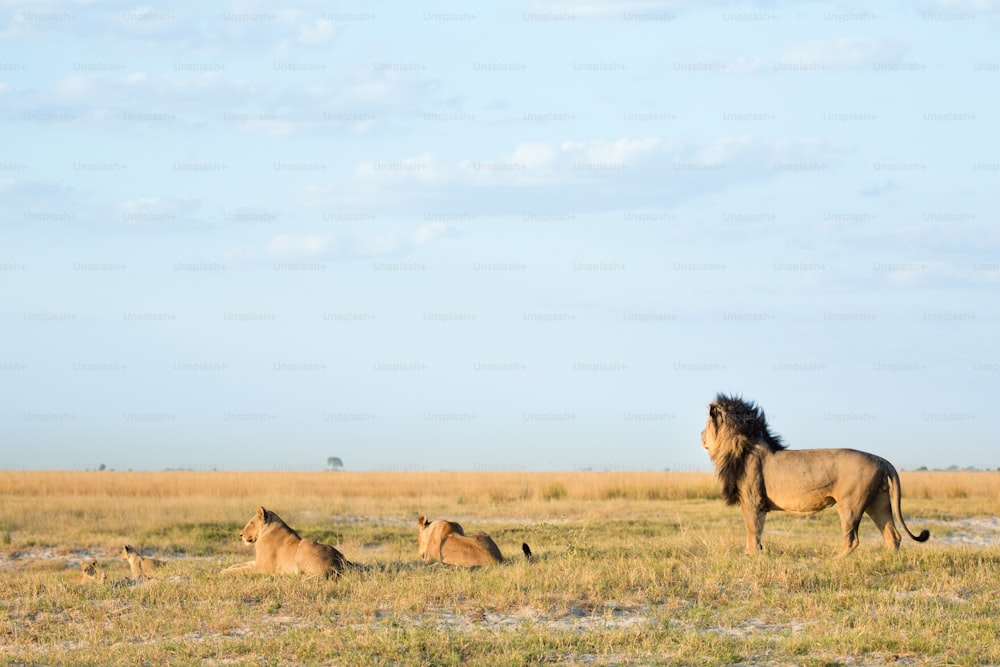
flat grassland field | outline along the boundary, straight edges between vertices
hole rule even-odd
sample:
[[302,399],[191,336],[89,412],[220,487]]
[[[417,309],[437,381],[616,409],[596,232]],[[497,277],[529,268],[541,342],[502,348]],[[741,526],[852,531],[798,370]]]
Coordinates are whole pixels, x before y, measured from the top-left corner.
[[[739,508],[726,506],[712,473],[526,473],[0,472],[0,664],[521,665],[548,664],[617,665],[686,664],[719,665],[999,664],[1000,472],[902,472],[903,513],[912,532],[930,528],[931,540],[921,545],[904,536],[899,553],[889,552],[869,518],[863,519],[859,549],[845,559],[834,558],[841,541],[835,508],[809,518],[772,512],[764,530],[765,553],[756,559],[744,555],[744,530]],[[337,578],[219,573],[223,567],[253,559],[253,549],[241,543],[238,532],[260,504],[274,511],[303,536],[333,545],[361,568]],[[417,558],[416,521],[420,515],[459,521],[470,534],[483,529],[494,538],[509,562],[475,570],[423,563]],[[150,579],[132,583],[127,563],[117,556],[125,543],[165,563]],[[95,560],[105,579],[82,579],[79,564]],[[527,564],[519,551],[527,541],[536,556]]]

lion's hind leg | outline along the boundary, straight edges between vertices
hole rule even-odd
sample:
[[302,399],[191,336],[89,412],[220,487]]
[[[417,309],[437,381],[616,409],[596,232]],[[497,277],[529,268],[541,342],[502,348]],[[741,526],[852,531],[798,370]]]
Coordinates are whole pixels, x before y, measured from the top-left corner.
[[901,536],[894,523],[889,494],[887,489],[880,489],[865,510],[876,526],[883,537],[887,547],[894,551],[898,551],[901,540]]
[[853,509],[850,502],[838,502],[837,507],[841,522],[843,541],[838,557],[843,557],[849,555],[859,544],[858,530],[862,516],[861,512]]

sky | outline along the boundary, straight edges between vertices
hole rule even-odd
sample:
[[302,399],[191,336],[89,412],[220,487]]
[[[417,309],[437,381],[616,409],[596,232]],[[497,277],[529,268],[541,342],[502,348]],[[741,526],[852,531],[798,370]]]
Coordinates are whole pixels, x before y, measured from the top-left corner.
[[791,448],[850,447],[878,453],[903,469],[1000,465],[992,421],[1000,388],[1000,131],[1000,5],[992,2],[675,2],[333,3],[94,3],[4,2],[0,21],[0,469],[323,469],[335,455],[347,470],[711,470],[699,440],[709,403],[719,391],[755,400]]

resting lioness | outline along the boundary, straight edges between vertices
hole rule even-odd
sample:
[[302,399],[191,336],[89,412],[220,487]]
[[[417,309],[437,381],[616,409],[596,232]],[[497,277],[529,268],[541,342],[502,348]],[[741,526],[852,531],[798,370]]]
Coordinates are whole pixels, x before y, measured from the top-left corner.
[[222,572],[284,573],[316,575],[323,574],[338,574],[348,567],[354,567],[335,547],[301,537],[276,514],[260,506],[239,535],[245,544],[253,544],[255,551],[255,560],[227,567]]
[[[424,562],[437,561],[447,564],[465,567],[476,567],[504,562],[504,558],[496,544],[488,534],[480,532],[472,536],[466,536],[458,523],[441,520],[429,521],[423,515],[418,521],[419,530],[418,537],[418,549]],[[531,550],[525,542],[521,547],[526,559],[531,559]]]
[[441,520],[428,521],[427,516],[421,516],[417,521],[419,529],[418,536],[418,555],[424,562],[441,561],[441,542],[450,534],[465,535],[461,525],[456,522]]
[[132,577],[137,580],[142,579],[150,575],[155,569],[163,564],[163,561],[150,558],[145,558],[135,549],[130,545],[124,545],[119,555],[121,559],[127,561],[130,566]]

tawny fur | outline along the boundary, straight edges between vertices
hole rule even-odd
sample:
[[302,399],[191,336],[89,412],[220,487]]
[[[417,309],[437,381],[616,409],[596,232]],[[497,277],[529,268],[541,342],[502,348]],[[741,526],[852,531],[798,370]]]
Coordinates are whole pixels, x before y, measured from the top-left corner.
[[145,578],[152,574],[154,570],[164,563],[160,560],[149,558],[145,558],[135,549],[130,545],[124,545],[119,555],[121,559],[127,561],[130,567],[132,578],[137,580]]
[[898,550],[901,538],[894,521],[899,522],[910,538],[921,543],[929,538],[929,531],[924,530],[918,535],[911,534],[903,519],[901,509],[901,488],[897,471],[887,460],[872,454],[850,449],[788,450],[777,435],[771,433],[763,412],[754,403],[720,393],[710,405],[706,427],[702,432],[702,444],[716,466],[727,504],[741,506],[746,530],[746,552],[752,555],[762,551],[761,539],[766,513],[777,510],[809,515],[836,505],[841,520],[842,544],[839,555],[846,556],[858,546],[858,528],[863,514],[867,514],[877,526],[888,548]]
[[222,572],[281,573],[316,575],[336,575],[353,566],[335,547],[301,537],[275,513],[259,507],[239,535],[245,544],[253,544],[255,551],[255,560],[227,567]]
[[441,550],[441,544],[446,537],[452,534],[465,535],[461,525],[456,522],[441,520],[429,521],[424,515],[418,519],[418,555],[425,562],[442,561]]
[[[471,536],[466,536],[460,525],[454,522],[442,520],[429,521],[422,515],[418,521],[418,551],[425,562],[437,562],[464,567],[477,567],[505,562],[501,552],[491,537],[483,531]],[[531,550],[526,543],[521,546],[526,559],[531,559]]]
[[83,583],[91,581],[105,582],[107,577],[105,572],[99,568],[96,559],[89,562],[81,562],[81,574],[76,583]]

